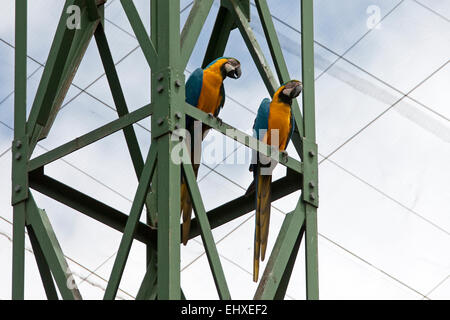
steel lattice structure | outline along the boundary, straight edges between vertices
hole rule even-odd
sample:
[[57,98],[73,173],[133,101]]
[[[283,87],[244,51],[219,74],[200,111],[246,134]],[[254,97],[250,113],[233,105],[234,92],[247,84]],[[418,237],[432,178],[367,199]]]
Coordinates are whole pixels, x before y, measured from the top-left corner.
[[[16,0],[16,23],[14,132],[12,172],[13,238],[13,299],[24,299],[24,261],[25,229],[27,229],[47,297],[51,299],[58,299],[57,288],[63,299],[82,299],[76,285],[68,286],[70,270],[45,212],[35,202],[30,187],[102,223],[123,233],[119,249],[105,294],[104,299],[115,299],[133,239],[140,241],[147,245],[147,270],[136,299],[176,299],[185,298],[180,286],[180,202],[169,199],[180,199],[180,178],[184,175],[193,201],[195,216],[191,224],[191,237],[201,236],[220,299],[231,299],[211,230],[253,210],[254,202],[253,197],[241,196],[206,213],[191,163],[174,163],[170,157],[172,151],[180,141],[175,130],[184,127],[184,118],[188,115],[246,146],[274,159],[288,168],[286,176],[272,183],[272,202],[298,190],[303,192],[294,211],[286,215],[255,295],[254,299],[282,299],[285,295],[301,240],[305,237],[306,259],[306,290],[308,299],[318,299],[317,209],[318,205],[318,163],[315,136],[313,36],[313,0],[301,0],[303,109],[301,113],[296,100],[292,105],[296,126],[292,141],[302,161],[287,157],[265,144],[185,103],[183,73],[214,0],[196,0],[180,35],[180,3],[176,0],[151,0],[151,34],[147,33],[136,8],[131,0],[120,1],[151,70],[151,103],[129,113],[104,30],[104,0],[66,0],[42,77],[28,119],[26,113],[27,0]],[[44,166],[120,130],[124,133],[130,156],[139,182],[129,216],[46,175]],[[37,142],[47,136],[91,38],[95,38],[119,118],[33,159],[32,155]],[[231,30],[238,28],[271,96],[280,84],[290,79],[266,0],[255,0],[279,81],[273,74],[249,25],[250,0],[222,0],[202,66],[223,55]],[[142,158],[136,136],[132,124],[151,116],[151,142],[146,160]],[[72,4],[81,7],[81,25],[79,29],[71,29],[66,26],[67,10]],[[147,209],[147,224],[138,221],[145,205]]]

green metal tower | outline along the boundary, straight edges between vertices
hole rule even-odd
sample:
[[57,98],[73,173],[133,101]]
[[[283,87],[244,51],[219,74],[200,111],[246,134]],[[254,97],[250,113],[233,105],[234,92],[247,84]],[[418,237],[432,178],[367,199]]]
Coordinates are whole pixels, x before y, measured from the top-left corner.
[[[254,202],[253,197],[241,196],[206,213],[191,163],[174,163],[170,157],[172,151],[181,141],[175,130],[184,126],[185,115],[189,115],[227,136],[278,161],[287,168],[286,176],[272,183],[272,202],[300,189],[302,193],[295,210],[286,215],[255,295],[254,299],[280,299],[284,298],[301,240],[305,237],[306,259],[306,291],[308,299],[318,299],[317,209],[318,205],[318,175],[317,146],[315,140],[313,39],[313,0],[301,0],[303,113],[295,100],[292,107],[296,124],[293,143],[302,161],[284,156],[267,145],[185,103],[184,86],[184,71],[214,0],[195,0],[185,25],[180,35],[180,3],[176,0],[151,0],[151,31],[149,35],[132,0],[120,0],[151,70],[151,103],[129,113],[104,30],[104,0],[66,0],[43,74],[28,119],[26,113],[27,0],[16,0],[14,140],[12,150],[13,251],[12,282],[12,299],[24,299],[24,254],[25,228],[29,236],[47,297],[51,299],[58,299],[57,289],[63,299],[82,299],[76,285],[69,285],[70,270],[45,211],[39,208],[30,189],[36,190],[74,209],[123,233],[119,249],[109,280],[104,299],[115,299],[133,239],[140,241],[147,245],[147,270],[136,299],[182,299],[184,295],[180,287],[180,201],[170,201],[180,198],[180,178],[184,175],[193,202],[195,215],[191,225],[191,238],[200,235],[202,239],[220,299],[231,298],[211,230],[253,210]],[[44,166],[120,130],[124,133],[130,156],[139,182],[129,214],[125,214],[44,174]],[[91,38],[95,38],[118,114],[117,119],[39,156],[31,157],[37,142],[47,136]],[[223,55],[231,30],[238,28],[269,92],[272,96],[277,87],[290,79],[266,0],[255,0],[278,79],[273,74],[249,25],[250,0],[222,0],[202,66]],[[151,116],[151,145],[146,160],[142,158],[132,124]],[[67,8],[76,4],[81,10],[80,28],[68,29],[66,22],[68,17]],[[147,224],[138,221],[145,205],[147,209]]]

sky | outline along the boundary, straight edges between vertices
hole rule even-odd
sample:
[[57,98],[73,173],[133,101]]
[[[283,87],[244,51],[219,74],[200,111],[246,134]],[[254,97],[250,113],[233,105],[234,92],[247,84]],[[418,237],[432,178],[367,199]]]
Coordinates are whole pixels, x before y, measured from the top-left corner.
[[[319,151],[319,282],[321,299],[450,299],[450,293],[450,152],[450,3],[446,0],[314,0],[314,15],[316,110],[316,128]],[[122,234],[36,192],[32,192],[39,206],[45,208],[84,299],[102,299]],[[122,133],[118,132],[45,167],[47,174],[125,213],[129,212],[137,181]],[[114,104],[95,43],[91,42],[48,137],[39,143],[33,156],[41,154],[117,118]],[[3,0],[0,15],[0,188],[0,299],[11,299],[12,210],[10,203],[11,155],[10,148],[13,135],[14,0]],[[107,0],[105,29],[129,109],[136,110],[150,101],[150,70],[124,13],[119,0]],[[205,158],[199,173],[199,186],[206,209],[210,210],[243,194],[253,178],[246,163],[234,164],[227,160],[246,152],[246,148],[237,145],[215,132],[210,132],[205,143],[216,145],[220,151],[213,161]],[[213,234],[233,299],[251,299],[257,286],[252,280],[254,211],[213,230]],[[225,79],[226,103],[220,115],[223,121],[245,132],[251,128],[260,100],[269,96],[238,30],[233,30],[224,55],[235,57],[241,62],[243,75],[239,80]],[[29,4],[28,75],[27,105],[29,111],[42,74],[63,4],[62,0],[30,0]],[[291,77],[301,80],[300,25],[300,2],[295,0],[267,0]],[[197,237],[181,248],[181,286],[188,299],[218,299],[201,238]],[[134,241],[117,299],[134,299],[145,272],[145,246]],[[268,248],[270,253],[284,218],[295,206],[301,193],[297,192],[273,203]],[[45,295],[30,245],[27,239],[25,295],[26,299],[44,299]],[[201,64],[219,6],[219,1],[215,1],[185,72],[186,77]],[[285,299],[305,299],[304,245],[302,243]],[[267,59],[274,70],[257,12],[252,0],[251,11],[251,26]],[[143,156],[148,152],[151,138],[149,118],[134,125]],[[145,24],[149,27],[149,0],[133,0]],[[192,1],[181,0],[181,28],[187,19]],[[276,166],[274,180],[286,174],[283,166]],[[288,148],[289,155],[298,159],[291,144]]]

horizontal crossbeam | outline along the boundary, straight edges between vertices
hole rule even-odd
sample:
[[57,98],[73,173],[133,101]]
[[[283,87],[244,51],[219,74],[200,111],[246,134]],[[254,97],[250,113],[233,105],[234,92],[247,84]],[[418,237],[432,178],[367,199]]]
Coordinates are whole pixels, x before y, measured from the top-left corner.
[[303,171],[302,163],[280,152],[276,149],[237,129],[223,122],[219,122],[217,119],[206,113],[186,103],[184,109],[186,114],[213,128],[221,133],[254,150],[259,152],[265,156],[270,158],[291,169],[301,174]]
[[29,161],[29,171],[32,171],[63,157],[73,152],[91,144],[103,138],[129,126],[151,115],[152,113],[152,108],[150,104],[121,117],[86,134],[72,140]]

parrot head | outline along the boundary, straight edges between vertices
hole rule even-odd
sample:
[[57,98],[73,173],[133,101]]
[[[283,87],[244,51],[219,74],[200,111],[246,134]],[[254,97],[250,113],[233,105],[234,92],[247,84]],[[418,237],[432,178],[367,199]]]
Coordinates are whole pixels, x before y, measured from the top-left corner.
[[225,62],[222,66],[222,71],[225,76],[223,77],[229,77],[235,79],[237,79],[242,75],[240,62],[237,59],[233,58],[227,58],[227,62]]
[[284,99],[289,101],[299,96],[303,88],[303,87],[302,83],[298,80],[292,80],[284,84],[284,88],[281,90],[280,94]]

